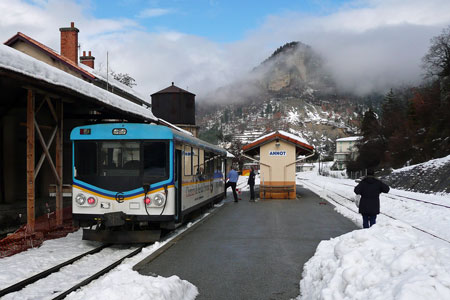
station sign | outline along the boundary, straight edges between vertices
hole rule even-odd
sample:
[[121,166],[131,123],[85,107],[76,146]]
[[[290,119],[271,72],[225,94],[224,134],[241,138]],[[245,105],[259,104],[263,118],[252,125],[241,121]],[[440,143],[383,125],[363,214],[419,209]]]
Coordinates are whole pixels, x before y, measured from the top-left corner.
[[269,156],[287,156],[287,151],[281,150],[273,150],[269,151]]

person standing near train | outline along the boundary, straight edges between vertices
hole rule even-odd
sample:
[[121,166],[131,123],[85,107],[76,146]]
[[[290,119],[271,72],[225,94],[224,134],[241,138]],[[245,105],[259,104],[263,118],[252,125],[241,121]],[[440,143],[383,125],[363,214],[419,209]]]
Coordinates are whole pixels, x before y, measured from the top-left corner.
[[238,202],[238,199],[236,191],[236,186],[239,176],[239,175],[235,169],[235,167],[231,167],[231,169],[228,174],[227,176],[227,180],[228,180],[225,186],[225,190],[226,192],[227,188],[231,186],[233,192],[234,202]]
[[250,202],[255,202],[255,195],[254,190],[255,180],[255,176],[254,167],[251,167],[251,171],[250,171],[248,180],[248,184],[250,187]]
[[390,189],[389,186],[374,177],[374,169],[367,169],[367,175],[354,189],[355,194],[361,195],[359,206],[359,211],[362,215],[363,221],[363,228],[368,228],[375,224],[377,215],[380,213],[380,201],[379,197],[380,193],[388,193]]

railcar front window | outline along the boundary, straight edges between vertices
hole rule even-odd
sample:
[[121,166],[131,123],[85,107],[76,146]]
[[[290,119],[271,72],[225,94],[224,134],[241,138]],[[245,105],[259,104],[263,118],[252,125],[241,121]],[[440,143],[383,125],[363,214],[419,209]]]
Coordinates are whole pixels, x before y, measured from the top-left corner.
[[100,176],[139,176],[140,172],[141,159],[140,156],[140,142],[102,142],[100,148],[100,159],[101,163],[100,168]]
[[164,141],[150,141],[146,142],[136,141],[75,141],[75,159],[74,172],[75,178],[84,182],[103,189],[114,191],[124,191],[131,190],[142,187],[144,183],[154,183],[165,180],[169,178],[169,143]]
[[168,143],[162,142],[146,142],[143,144],[144,154],[143,175],[143,179],[145,183],[152,183],[168,179],[168,165]]

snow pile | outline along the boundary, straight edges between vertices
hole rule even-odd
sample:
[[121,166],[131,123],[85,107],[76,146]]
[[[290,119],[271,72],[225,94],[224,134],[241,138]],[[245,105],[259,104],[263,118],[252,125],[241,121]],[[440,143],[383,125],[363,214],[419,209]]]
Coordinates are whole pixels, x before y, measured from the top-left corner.
[[303,275],[300,285],[301,294],[297,299],[389,299],[405,300],[424,299],[450,299],[450,248],[446,245],[437,242],[421,234],[408,225],[398,221],[390,221],[374,225],[371,229],[357,230],[328,241],[322,241],[319,245],[314,256],[305,264]]
[[177,276],[172,276],[168,278],[162,277],[143,276],[132,270],[132,264],[122,264],[108,274],[87,287],[68,295],[65,299],[71,300],[78,299],[86,300],[91,299],[103,299],[114,300],[133,299],[138,300],[143,299],[162,300],[185,299],[183,300],[195,299],[198,294],[198,289],[188,281],[182,280]]

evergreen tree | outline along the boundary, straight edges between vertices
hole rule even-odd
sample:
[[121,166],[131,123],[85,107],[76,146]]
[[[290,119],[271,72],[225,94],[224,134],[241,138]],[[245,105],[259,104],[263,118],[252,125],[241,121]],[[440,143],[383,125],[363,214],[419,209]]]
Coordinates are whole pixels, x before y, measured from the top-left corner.
[[272,105],[269,103],[268,102],[265,112],[265,114],[268,115],[272,114]]

